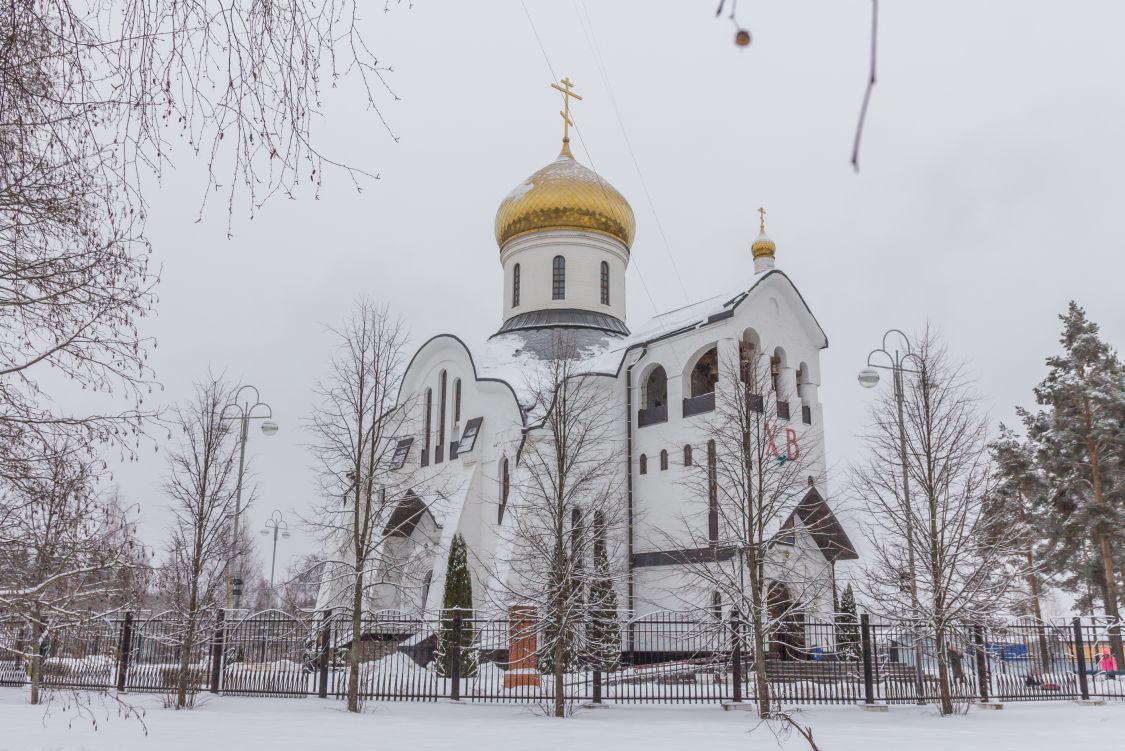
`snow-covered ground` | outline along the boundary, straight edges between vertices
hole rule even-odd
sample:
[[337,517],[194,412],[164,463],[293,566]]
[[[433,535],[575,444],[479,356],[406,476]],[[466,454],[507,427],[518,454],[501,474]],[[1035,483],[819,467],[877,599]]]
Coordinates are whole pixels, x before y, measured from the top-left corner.
[[[598,710],[581,710],[572,718],[561,720],[543,717],[527,706],[404,702],[371,704],[362,715],[348,715],[338,700],[215,697],[194,711],[177,712],[161,708],[157,696],[131,696],[144,713],[147,736],[140,722],[101,710],[97,729],[56,704],[49,712],[27,705],[25,691],[0,688],[0,749],[68,751],[190,750],[195,751],[302,749],[349,749],[470,751],[504,749],[597,749],[663,751],[690,749],[779,749],[777,741],[767,728],[757,728],[753,714],[721,711],[719,706],[618,705]],[[822,751],[881,751],[885,749],[991,751],[1101,750],[1125,748],[1125,701],[1089,708],[1067,702],[1008,704],[1002,711],[971,710],[968,715],[940,718],[932,708],[894,707],[887,713],[866,713],[851,705],[802,709],[800,721],[813,726],[815,739]],[[779,747],[785,749],[808,749],[803,740],[794,736]]]

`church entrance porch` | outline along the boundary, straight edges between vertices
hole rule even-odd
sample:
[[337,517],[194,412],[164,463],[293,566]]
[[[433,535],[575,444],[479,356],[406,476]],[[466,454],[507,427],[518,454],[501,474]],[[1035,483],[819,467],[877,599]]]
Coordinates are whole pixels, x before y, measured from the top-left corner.
[[769,587],[767,604],[771,628],[767,658],[781,661],[808,659],[808,652],[806,648],[804,615],[797,608],[786,585],[774,582]]

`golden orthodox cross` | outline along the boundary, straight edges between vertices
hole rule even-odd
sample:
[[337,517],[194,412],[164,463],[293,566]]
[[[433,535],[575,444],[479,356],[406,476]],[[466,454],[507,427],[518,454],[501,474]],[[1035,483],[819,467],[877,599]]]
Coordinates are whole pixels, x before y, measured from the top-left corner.
[[765,228],[765,216],[766,212],[764,208],[760,207],[757,212],[760,214],[760,229],[764,234]]
[[582,97],[571,90],[572,84],[567,77],[561,80],[562,86],[552,82],[550,86],[564,94],[564,110],[559,112],[564,121],[564,134],[563,143],[569,143],[569,127],[573,125],[573,122],[569,116],[569,102],[571,97],[581,101]]

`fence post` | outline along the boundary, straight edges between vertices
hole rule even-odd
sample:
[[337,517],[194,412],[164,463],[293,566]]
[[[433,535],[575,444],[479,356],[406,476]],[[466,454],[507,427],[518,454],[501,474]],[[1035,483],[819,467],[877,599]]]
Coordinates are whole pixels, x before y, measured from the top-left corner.
[[741,624],[739,612],[736,608],[732,610],[730,618],[732,645],[731,649],[733,692],[733,703],[742,703],[742,654],[740,633],[741,629]]
[[602,703],[602,672],[599,664],[593,672],[592,703],[598,704]]
[[869,615],[865,613],[861,615],[861,640],[864,686],[864,703],[870,705],[875,704],[874,695],[873,660],[871,630]]
[[975,646],[977,675],[980,700],[986,704],[989,700],[989,681],[987,661],[987,654],[985,648],[983,629],[980,624],[974,624],[973,629],[973,635]]
[[459,608],[455,608],[452,623],[451,652],[450,656],[451,700],[460,701],[461,657],[462,614]]
[[212,647],[210,671],[210,692],[214,694],[219,693],[222,670],[222,663],[224,648],[224,625],[225,611],[221,609],[217,611],[217,622]]
[[1083,636],[1081,620],[1078,616],[1073,619],[1073,625],[1075,652],[1077,664],[1081,697],[1084,701],[1090,698]]
[[331,614],[331,609],[326,609],[322,615],[322,626],[319,636],[318,675],[318,698],[327,698],[328,678],[329,656],[331,636],[331,628],[330,624]]
[[127,674],[130,658],[133,617],[132,612],[126,612],[123,619],[119,645],[118,666],[117,683],[116,687],[118,692],[125,692],[127,683]]

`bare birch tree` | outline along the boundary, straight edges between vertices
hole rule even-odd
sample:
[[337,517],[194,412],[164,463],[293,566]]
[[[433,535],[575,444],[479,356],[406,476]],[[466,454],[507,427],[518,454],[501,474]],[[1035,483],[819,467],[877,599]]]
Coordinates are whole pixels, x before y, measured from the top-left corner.
[[621,648],[614,588],[625,576],[613,563],[623,534],[618,438],[609,379],[584,374],[578,353],[569,338],[557,336],[551,357],[541,361],[529,376],[526,390],[531,414],[539,418],[529,430],[512,481],[512,499],[507,506],[509,522],[500,528],[511,554],[502,572],[495,571],[493,593],[502,609],[517,605],[534,607],[538,624],[537,663],[550,671],[553,683],[551,713],[559,718],[566,715],[564,674],[586,664],[602,669],[615,662]]
[[[980,622],[995,613],[996,603],[1004,601],[1025,571],[1012,563],[1020,559],[1019,530],[991,524],[987,514],[991,483],[987,423],[967,378],[932,331],[927,330],[913,344],[917,372],[906,374],[904,386],[905,472],[910,489],[909,502],[904,496],[902,468],[894,458],[900,455],[900,436],[896,402],[892,394],[884,394],[872,408],[871,423],[865,436],[868,457],[851,469],[852,492],[866,505],[865,534],[869,542],[869,557],[863,571],[868,598],[892,618],[906,614],[918,630],[915,639],[931,638],[937,667],[941,713],[954,712],[948,652],[958,623]],[[914,583],[903,566],[912,551],[917,565]]]
[[[238,200],[252,215],[268,197],[319,189],[324,171],[337,168],[359,187],[367,174],[322,152],[319,134],[324,91],[350,76],[380,121],[380,102],[395,99],[384,78],[389,68],[379,62],[363,37],[360,5],[350,0],[303,2],[124,0],[113,2],[10,0],[0,4],[0,283],[0,463],[19,460],[22,446],[35,446],[36,433],[80,428],[87,442],[114,442],[130,457],[145,411],[141,402],[154,377],[147,363],[154,342],[140,334],[140,321],[154,309],[157,274],[150,270],[145,236],[146,196],[171,166],[176,144],[207,163],[205,184],[200,186],[201,206],[215,193],[224,198],[229,218]],[[67,388],[127,396],[130,407],[81,412],[62,407]],[[47,369],[63,379],[43,379]]]
[[661,547],[709,551],[704,556],[684,556],[683,566],[687,569],[695,607],[700,591],[716,592],[748,627],[747,638],[754,658],[755,695],[761,719],[773,719],[779,710],[772,702],[765,660],[773,640],[785,646],[800,626],[801,614],[825,596],[829,569],[810,571],[796,565],[802,556],[796,546],[802,533],[819,533],[820,516],[810,514],[802,521],[797,506],[819,478],[818,437],[799,434],[782,414],[797,398],[776,371],[776,362],[755,348],[743,344],[736,360],[732,353],[717,353],[714,410],[701,428],[704,444],[695,448],[683,484],[687,494],[679,528],[667,531],[660,539]]
[[174,408],[173,415],[181,433],[179,443],[168,454],[168,477],[163,487],[173,515],[166,552],[159,579],[163,593],[177,619],[179,663],[176,673],[174,707],[179,709],[192,707],[200,683],[201,666],[191,664],[191,656],[211,638],[212,616],[223,606],[229,565],[246,547],[246,539],[234,540],[232,519],[235,512],[238,481],[238,424],[223,417],[223,409],[234,400],[236,388],[211,375],[206,381],[195,384],[193,399]]
[[53,435],[49,441],[39,444],[39,458],[8,469],[0,488],[4,509],[0,516],[0,609],[19,618],[26,636],[21,643],[0,643],[0,648],[13,651],[30,665],[31,704],[39,704],[44,683],[46,646],[125,608],[139,594],[145,564],[143,551],[137,543],[132,514],[122,506],[116,495],[108,495],[98,490],[104,463],[78,442],[61,442]]
[[[316,388],[321,402],[309,421],[323,501],[303,522],[327,545],[323,584],[339,592],[351,614],[348,691],[348,711],[360,711],[359,678],[362,653],[362,620],[366,596],[378,585],[403,586],[402,576],[409,573],[409,562],[400,558],[390,544],[400,527],[413,526],[423,509],[443,497],[434,475],[440,471],[419,469],[417,455],[409,456],[413,436],[420,434],[422,421],[407,396],[400,401],[408,339],[403,323],[367,299],[361,299],[346,324],[334,332],[339,342],[328,379]],[[407,509],[405,515],[393,515],[399,507]]]

